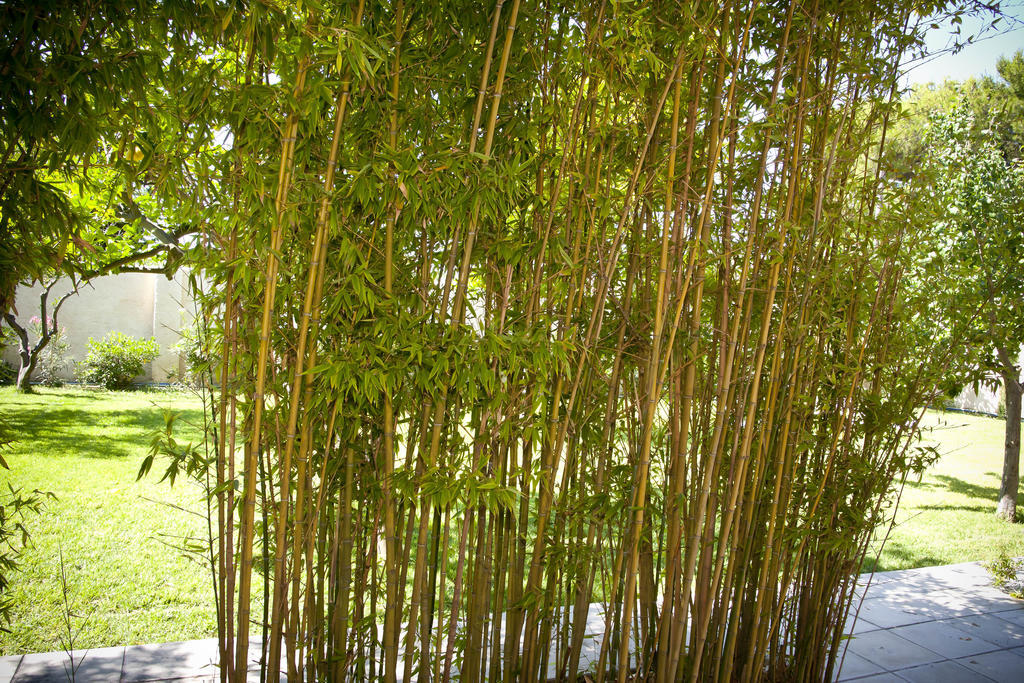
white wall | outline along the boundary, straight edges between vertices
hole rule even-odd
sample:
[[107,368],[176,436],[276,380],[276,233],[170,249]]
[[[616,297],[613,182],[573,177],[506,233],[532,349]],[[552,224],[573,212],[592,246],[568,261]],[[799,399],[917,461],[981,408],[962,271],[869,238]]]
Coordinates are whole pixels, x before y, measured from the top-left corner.
[[[1000,404],[1004,399],[1004,389],[1002,385],[1002,381],[997,375],[993,375],[993,382],[987,383],[979,383],[975,392],[975,385],[969,385],[962,390],[960,394],[946,405],[956,409],[998,415]],[[1023,347],[1017,361],[1018,367],[1024,368],[1024,349]]]
[[[58,324],[65,330],[70,347],[68,356],[73,362],[85,358],[87,341],[91,337],[98,339],[115,330],[139,338],[153,337],[160,345],[160,355],[146,370],[139,380],[162,382],[183,371],[183,360],[172,349],[180,337],[180,331],[192,318],[192,305],[187,286],[187,274],[181,273],[171,281],[162,275],[146,273],[124,273],[97,278],[81,288],[64,303],[58,315]],[[33,316],[41,317],[39,297],[44,288],[38,284],[31,287],[20,287],[16,296],[16,317],[21,324],[31,331],[29,322]],[[46,313],[52,312],[52,304],[70,290],[70,282],[62,279],[51,291]],[[16,368],[20,363],[16,346],[8,346],[4,352],[4,359]],[[73,364],[66,374],[66,379],[74,378]]]
[[960,394],[947,404],[947,407],[973,412],[985,413],[997,416],[1003,390],[1001,386],[994,388],[990,385],[979,384],[977,393],[972,386],[968,386],[963,389]]

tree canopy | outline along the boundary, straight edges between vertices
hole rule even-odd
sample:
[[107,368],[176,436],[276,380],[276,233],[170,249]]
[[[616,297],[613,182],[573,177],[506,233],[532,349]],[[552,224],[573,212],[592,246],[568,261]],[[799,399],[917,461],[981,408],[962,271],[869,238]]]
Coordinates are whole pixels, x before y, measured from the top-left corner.
[[947,285],[933,291],[929,326],[946,336],[954,330],[967,341],[958,367],[952,368],[949,388],[956,391],[967,382],[989,381],[998,374],[1006,392],[1007,426],[1002,487],[997,514],[1015,520],[1019,473],[1021,380],[1019,358],[1024,342],[1024,116],[1024,52],[998,62],[999,79],[988,78],[928,87],[909,100],[908,117],[896,131],[895,142],[890,151],[890,167],[907,180],[907,193],[919,197],[919,208],[926,217],[921,223],[922,251],[920,270],[945,274]]
[[199,74],[177,72],[171,67],[179,60],[187,61],[208,42],[188,39],[209,35],[210,11],[206,3],[180,2],[142,3],[131,0],[93,0],[78,3],[13,1],[0,6],[0,223],[0,316],[10,311],[18,284],[43,279],[55,271],[81,278],[135,252],[148,252],[160,243],[133,201],[134,187],[147,181],[138,172],[152,154],[151,136],[159,132],[161,104]]

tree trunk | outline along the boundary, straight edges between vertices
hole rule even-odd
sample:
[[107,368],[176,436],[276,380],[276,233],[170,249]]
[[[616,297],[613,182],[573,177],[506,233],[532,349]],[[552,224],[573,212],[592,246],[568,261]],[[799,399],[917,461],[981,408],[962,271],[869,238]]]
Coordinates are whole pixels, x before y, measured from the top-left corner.
[[1008,521],[1015,521],[1019,483],[1022,389],[1019,373],[1015,368],[1009,367],[1002,371],[1006,397],[1006,419],[1003,469],[996,515]]
[[32,393],[31,378],[37,366],[43,350],[48,346],[53,334],[44,330],[41,337],[34,346],[29,347],[27,333],[23,334],[24,330],[17,330],[22,340],[21,348],[19,352],[20,362],[16,384],[16,389],[23,393]]
[[31,377],[37,364],[38,355],[34,353],[28,353],[22,352],[20,355],[21,361],[16,382],[16,389],[23,393],[32,393],[32,388],[30,382]]
[[10,328],[18,338],[20,363],[16,383],[16,389],[21,392],[29,394],[32,390],[29,381],[38,361],[38,353],[49,339],[43,328],[43,337],[34,349],[31,345],[27,330],[19,324],[14,316],[8,313],[4,317]]

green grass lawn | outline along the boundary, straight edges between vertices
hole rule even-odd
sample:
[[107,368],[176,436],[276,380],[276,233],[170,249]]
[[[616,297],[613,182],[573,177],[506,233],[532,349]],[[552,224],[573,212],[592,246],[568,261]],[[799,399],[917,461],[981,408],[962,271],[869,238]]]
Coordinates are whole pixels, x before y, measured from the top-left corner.
[[876,564],[869,560],[868,567],[882,571],[981,560],[990,561],[1004,554],[1013,557],[1024,556],[1024,524],[1008,524],[994,517],[1002,468],[1005,420],[996,418],[951,412],[929,411],[924,420],[924,444],[935,444],[942,456],[921,478],[908,478],[896,516],[896,524]]
[[[83,648],[196,638],[216,635],[210,571],[171,546],[175,537],[204,533],[204,520],[165,503],[196,511],[204,510],[200,489],[181,479],[172,488],[155,473],[136,483],[138,465],[147,452],[150,434],[163,426],[163,408],[172,407],[183,414],[178,420],[198,423],[203,415],[200,402],[186,393],[163,391],[117,393],[74,389],[39,389],[36,395],[22,395],[5,386],[0,389],[0,414],[20,440],[5,456],[11,471],[0,470],[0,489],[6,493],[8,481],[12,486],[53,492],[57,499],[48,501],[45,513],[28,517],[32,545],[22,554],[21,571],[12,576],[13,617],[8,633],[0,633],[0,655],[62,649],[60,635],[66,631],[59,558],[62,553],[74,630],[80,630],[73,646]],[[159,460],[152,472],[163,472]]]
[[[0,655],[61,649],[66,617],[60,578],[62,552],[74,630],[80,630],[73,646],[83,648],[210,637],[216,632],[209,570],[169,545],[175,537],[204,534],[203,519],[166,504],[203,512],[201,491],[182,479],[173,487],[158,481],[162,466],[158,461],[148,479],[136,482],[139,464],[147,452],[150,434],[163,426],[163,409],[169,406],[182,413],[181,420],[197,425],[202,419],[200,402],[186,393],[162,391],[116,393],[75,389],[39,389],[38,395],[19,395],[9,388],[0,388],[0,414],[22,439],[6,457],[12,470],[0,470],[0,485],[51,491],[57,496],[44,513],[27,519],[33,543],[22,555],[22,570],[12,577],[15,608],[9,633],[0,633]],[[1001,555],[1024,556],[1024,525],[1007,525],[994,517],[1002,458],[1003,421],[987,417],[932,412],[926,417],[927,436],[944,456],[920,481],[908,481],[891,537],[876,565],[879,571],[996,558]],[[188,435],[184,423],[177,433]]]

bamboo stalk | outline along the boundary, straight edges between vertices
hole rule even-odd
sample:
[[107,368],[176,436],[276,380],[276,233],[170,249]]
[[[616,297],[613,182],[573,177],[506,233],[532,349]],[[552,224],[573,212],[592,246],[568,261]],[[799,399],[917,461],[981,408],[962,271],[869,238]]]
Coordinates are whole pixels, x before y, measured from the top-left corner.
[[[217,595],[225,681],[243,677],[251,622],[264,629],[265,672],[277,676],[284,644],[288,678],[413,680],[574,680],[579,674],[592,604],[603,605],[605,622],[595,679],[714,680],[816,679],[833,671],[854,572],[870,540],[866,521],[839,531],[853,501],[867,511],[899,474],[892,463],[903,427],[859,420],[883,386],[921,398],[932,366],[909,378],[900,322],[913,230],[882,223],[877,145],[884,145],[895,72],[869,73],[863,65],[898,56],[907,17],[806,3],[733,2],[687,10],[600,3],[583,8],[498,2],[488,10],[387,2],[366,22],[363,2],[341,12],[327,7],[300,26],[286,9],[245,10],[241,34],[224,33],[226,53],[247,42],[255,82],[232,98],[240,120],[235,214],[223,242],[231,263],[209,269],[226,286],[216,419]],[[257,547],[264,560],[264,623],[250,613]],[[289,99],[272,101],[275,75],[295,73]],[[242,453],[243,491],[233,492],[235,444]],[[280,137],[276,180],[262,167]]]
[[[255,386],[252,425],[252,441],[247,448],[244,470],[245,484],[243,496],[243,513],[240,529],[241,557],[239,567],[238,596],[238,617],[236,637],[235,672],[236,680],[241,681],[246,675],[249,637],[249,609],[252,562],[253,528],[255,505],[256,463],[261,439],[265,389],[270,340],[270,329],[277,283],[278,262],[274,252],[279,252],[283,236],[282,223],[288,195],[292,171],[292,160],[299,121],[294,111],[286,121],[278,179],[278,187],[275,202],[275,221],[272,227],[270,254],[267,261]],[[302,58],[293,90],[296,98],[301,94],[306,76],[307,60]]]

